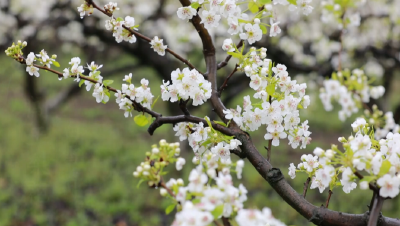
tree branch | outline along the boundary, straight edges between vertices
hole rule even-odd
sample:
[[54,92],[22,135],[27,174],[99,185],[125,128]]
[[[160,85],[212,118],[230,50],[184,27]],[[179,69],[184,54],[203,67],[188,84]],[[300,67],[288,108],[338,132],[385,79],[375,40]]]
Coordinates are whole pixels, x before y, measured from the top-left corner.
[[330,190],[329,189],[329,194],[325,204],[325,208],[328,208],[330,199],[332,194],[334,193]]
[[304,184],[303,193],[303,198],[307,197],[306,196],[307,191],[309,186],[309,184],[311,180],[311,179],[309,176]]
[[375,200],[371,209],[368,222],[368,226],[373,226],[378,225],[378,220],[381,216],[380,212],[382,208],[384,200],[384,198],[378,195],[376,195],[375,198]]
[[[168,48],[164,51],[168,52],[176,58],[185,64],[191,69],[196,69],[199,73],[203,74],[193,65],[187,60],[179,55],[169,48]],[[140,33],[129,28],[124,25],[121,26],[132,34],[148,42],[151,42],[151,39],[148,37]],[[94,5],[92,6],[97,9],[101,12],[109,17],[112,17],[113,15],[109,13],[108,13],[97,5],[93,0],[85,0],[89,3],[88,4]]]
[[222,92],[227,86],[227,84],[229,80],[237,70],[238,64],[236,64],[233,71],[230,74],[225,80],[223,84],[221,86],[218,91],[218,96],[220,97]]
[[231,226],[229,219],[225,217],[222,217],[222,221],[224,226]]

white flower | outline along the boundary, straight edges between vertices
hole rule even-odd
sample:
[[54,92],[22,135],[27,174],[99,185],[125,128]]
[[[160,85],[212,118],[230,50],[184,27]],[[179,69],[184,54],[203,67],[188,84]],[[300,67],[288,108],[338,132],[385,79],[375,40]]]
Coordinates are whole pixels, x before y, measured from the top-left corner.
[[117,3],[110,2],[104,6],[105,11],[109,13],[113,14],[114,11],[119,10],[118,6],[117,8]]
[[236,50],[235,49],[233,46],[233,42],[232,39],[225,39],[223,43],[222,48],[225,51],[231,52]]
[[277,34],[281,33],[281,28],[277,25],[281,22],[278,22],[274,23],[274,21],[271,17],[270,22],[271,26],[270,31],[270,37],[276,36]]
[[68,68],[66,68],[62,71],[64,72],[63,75],[64,79],[66,79],[70,77],[70,72]]
[[239,159],[236,163],[236,168],[237,178],[240,179],[242,178],[242,170],[244,166],[244,161],[240,159],[240,161]]
[[186,7],[180,7],[177,12],[178,17],[181,19],[185,20],[192,19],[197,13],[197,11],[193,8],[190,6]]
[[221,142],[217,144],[217,145],[212,148],[211,147],[211,152],[215,154],[222,159],[220,160],[222,161],[228,161],[226,160],[230,159],[230,153],[229,146],[223,144],[223,142]]
[[94,88],[93,94],[92,94],[96,99],[96,101],[97,103],[104,102],[104,103],[108,102],[109,98],[108,94],[107,96],[105,90],[103,89],[103,85],[98,83],[97,82]]
[[180,157],[180,158],[177,159],[176,165],[176,169],[179,171],[182,169],[186,162],[185,159]]
[[355,122],[351,124],[351,128],[352,127],[354,132],[357,132],[367,124],[366,120],[363,118],[357,118]]
[[247,31],[244,33],[242,33],[239,35],[241,39],[245,40],[247,39],[249,43],[250,44],[251,44],[257,41],[261,40],[262,36],[262,31],[259,26],[258,24],[251,24],[249,23],[245,25],[244,28]]
[[290,163],[289,172],[290,173],[288,173],[292,180],[293,179],[296,177],[296,168],[293,163]]
[[213,27],[218,27],[219,23],[219,21],[221,17],[220,15],[216,15],[215,13],[211,11],[203,10],[202,13],[202,18],[201,23],[205,25],[203,26],[207,29],[211,29]]
[[80,17],[83,18],[87,12],[88,17],[89,16],[93,13],[94,9],[92,4],[89,4],[89,3],[85,1],[85,3],[84,3],[79,7],[77,7],[79,14],[80,12]]
[[189,176],[189,183],[187,187],[189,191],[194,192],[202,192],[206,182],[207,182],[207,178],[208,179],[206,174],[202,173],[202,169],[201,166],[194,169],[192,170]]
[[152,49],[153,47],[154,51],[158,53],[159,55],[164,56],[165,54],[165,49],[167,49],[167,45],[163,45],[163,39],[159,39],[158,36],[156,36],[151,40],[150,44]]
[[25,62],[27,63],[25,64],[29,66],[32,65],[35,60],[35,54],[32,52],[29,54],[28,55]]
[[385,198],[388,197],[392,198],[396,197],[399,193],[400,182],[400,178],[396,176],[391,176],[387,174],[377,180],[377,184],[381,187],[380,188],[379,192],[380,196]]
[[27,66],[26,70],[29,74],[29,75],[33,76],[33,75],[37,77],[41,76],[40,75],[38,71],[39,71],[39,68],[35,67],[31,65],[32,66]]

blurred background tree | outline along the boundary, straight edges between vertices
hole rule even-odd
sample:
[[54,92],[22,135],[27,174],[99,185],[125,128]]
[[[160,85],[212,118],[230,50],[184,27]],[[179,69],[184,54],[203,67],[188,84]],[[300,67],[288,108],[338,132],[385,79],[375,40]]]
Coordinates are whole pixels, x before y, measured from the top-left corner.
[[[176,141],[168,126],[162,127],[163,132],[151,137],[131,120],[125,119],[115,106],[94,104],[91,95],[80,89],[73,81],[60,83],[54,76],[42,76],[38,79],[28,76],[23,67],[12,62],[2,54],[0,73],[0,113],[0,210],[0,225],[144,225],[169,225],[172,221],[171,216],[165,216],[163,208],[166,204],[158,201],[158,194],[143,187],[136,188],[137,181],[130,176],[152,143],[157,143],[160,138]],[[400,57],[400,1],[371,0],[347,12],[342,16],[352,21],[351,25],[342,32],[335,20],[327,18],[319,2],[314,2],[314,12],[307,17],[281,10],[278,14],[282,31],[279,37],[264,39],[255,44],[259,47],[266,47],[269,59],[286,64],[291,75],[297,75],[297,80],[307,81],[312,97],[312,104],[302,116],[310,121],[313,143],[306,149],[310,152],[316,146],[329,147],[330,143],[336,143],[338,135],[349,130],[349,123],[355,116],[343,123],[338,120],[337,112],[325,112],[318,98],[318,90],[322,80],[339,67],[339,56],[342,68],[363,68],[368,76],[376,77],[375,83],[384,85],[386,92],[384,98],[370,104],[378,104],[383,111],[393,111],[396,122],[400,123],[400,97],[396,91],[400,85],[399,77]],[[59,55],[60,63],[66,65],[72,56],[79,56],[88,63],[94,60],[104,66],[103,74],[120,78],[132,71],[135,82],[144,77],[154,81],[169,80],[171,71],[182,65],[170,56],[162,57],[149,50],[149,44],[139,40],[136,44],[122,43],[118,44],[104,28],[104,16],[96,13],[82,21],[76,9],[83,1],[54,0],[44,1],[1,0],[0,5],[0,47],[5,49],[18,39],[29,42],[26,52],[39,52],[42,48]],[[180,2],[169,0],[119,1],[120,15],[133,15],[140,25],[139,30],[149,36],[159,35],[164,42],[200,68],[204,69],[200,49],[194,48],[200,40],[190,24],[179,22],[175,13]],[[288,224],[305,225],[309,224],[278,197],[251,167],[245,167],[244,178],[249,190],[250,206],[270,206],[276,216]],[[365,190],[346,197],[339,189],[330,205],[333,209],[345,212],[364,213],[369,200],[364,200]],[[236,73],[222,97],[227,106],[234,106],[247,92],[248,77]],[[279,150],[283,154],[274,156],[273,162],[276,166],[286,169],[289,163],[300,157],[301,153],[283,145]],[[398,217],[400,202],[398,197],[391,202],[386,202],[384,208],[385,216]],[[179,111],[178,105],[166,105],[160,104],[156,107],[168,115]],[[313,203],[324,202],[325,198],[315,191],[310,191],[308,197]],[[221,82],[234,66],[234,61],[219,71]],[[216,47],[220,47],[224,38],[217,29],[213,34]],[[258,147],[263,148],[263,133],[252,135]],[[152,81],[152,90],[155,96],[159,95],[159,84]],[[302,189],[303,178],[293,181],[295,188]],[[212,112],[208,106],[189,110],[201,112]],[[216,57],[222,62],[226,56],[222,53]],[[348,206],[348,202],[360,204],[356,206]],[[188,157],[192,151],[186,147]]]

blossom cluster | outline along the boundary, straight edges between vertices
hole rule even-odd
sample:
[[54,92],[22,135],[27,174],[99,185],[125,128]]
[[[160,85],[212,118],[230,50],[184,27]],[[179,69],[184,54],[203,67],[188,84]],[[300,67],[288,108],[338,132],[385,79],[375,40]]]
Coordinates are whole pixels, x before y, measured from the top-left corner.
[[161,140],[158,146],[153,144],[151,152],[147,152],[145,161],[138,166],[133,174],[136,177],[141,179],[141,182],[146,182],[151,187],[160,187],[160,195],[171,198],[173,203],[166,209],[167,214],[176,208],[178,212],[172,225],[177,226],[189,225],[205,226],[222,217],[230,217],[236,215],[235,219],[240,226],[248,225],[253,226],[262,224],[279,225],[285,225],[273,217],[270,209],[264,208],[262,212],[255,209],[245,209],[243,204],[247,199],[247,189],[241,184],[237,187],[234,186],[230,168],[234,167],[239,179],[244,165],[244,160],[238,160],[235,164],[230,161],[212,161],[213,157],[213,153],[208,153],[202,156],[205,161],[201,161],[196,156],[193,160],[193,163],[199,165],[190,172],[187,185],[182,178],[176,179],[172,178],[164,184],[163,180],[164,170],[170,163],[176,163],[176,169],[181,170],[185,160],[179,156],[180,151],[178,143],[167,144],[165,140]]
[[211,92],[212,90],[210,81],[205,80],[203,76],[195,69],[189,70],[189,68],[185,68],[181,71],[179,68],[171,73],[171,78],[172,82],[170,85],[170,81],[164,82],[161,86],[162,99],[165,101],[177,102],[180,99],[185,100],[192,99],[194,106],[202,105],[204,103],[211,97]]
[[[182,122],[184,123],[179,123],[174,126],[174,130],[181,141],[188,139],[189,145],[193,150],[197,158],[210,164],[216,166],[215,164],[219,161],[223,163],[230,162],[230,150],[238,149],[238,146],[242,144],[239,140],[233,138],[233,137],[225,135],[215,130],[209,125],[206,128],[202,122],[198,124],[190,123]],[[215,171],[211,169],[210,174],[216,173]]]
[[107,30],[111,30],[113,33],[113,37],[115,37],[116,42],[120,43],[120,42],[124,41],[128,41],[129,43],[133,43],[137,40],[135,35],[133,34],[128,30],[123,27],[136,30],[138,26],[136,25],[135,24],[135,20],[133,17],[127,16],[126,15],[125,19],[118,17],[119,18],[114,18],[114,17],[109,20],[106,20],[105,25],[105,26]]
[[290,145],[294,148],[305,148],[307,144],[311,141],[308,120],[300,124],[299,109],[308,107],[310,103],[310,97],[304,93],[307,87],[306,83],[298,84],[296,80],[292,80],[288,73],[285,65],[281,64],[273,66],[271,60],[266,58],[266,49],[262,47],[259,51],[252,47],[250,52],[245,55],[243,62],[238,68],[245,71],[246,76],[250,78],[250,87],[257,92],[252,96],[256,99],[260,99],[260,103],[252,104],[249,96],[244,97],[243,109],[239,106],[235,109],[224,110],[225,118],[232,120],[244,130],[253,131],[257,130],[262,125],[266,125],[267,132],[264,137],[267,140],[272,140],[272,145],[278,146],[280,140],[288,137]]
[[159,145],[152,145],[152,149],[151,152],[146,152],[146,156],[145,161],[140,164],[133,173],[133,176],[141,179],[147,182],[149,186],[158,186],[161,181],[161,177],[163,173],[163,169],[170,164],[176,162],[176,167],[179,171],[186,162],[181,163],[183,158],[179,157],[180,152],[179,143],[167,143],[166,140],[160,140]]
[[372,113],[369,109],[364,111],[365,117],[364,117],[367,122],[375,128],[375,133],[374,131],[375,139],[380,139],[385,138],[388,133],[391,132],[396,133],[400,133],[400,125],[396,123],[393,117],[393,113],[391,112],[386,112],[384,115],[382,111],[380,111],[376,105],[373,105],[372,109]]
[[116,102],[119,106],[121,110],[125,110],[124,115],[126,117],[132,116],[133,107],[132,105],[132,101],[139,103],[144,107],[151,109],[153,101],[153,95],[149,87],[149,81],[145,79],[141,79],[141,86],[136,87],[131,81],[132,77],[132,73],[129,74],[122,80],[129,84],[122,84],[122,91],[117,89],[117,93],[115,93],[116,98]]
[[[273,17],[273,4],[264,4],[268,1],[250,1],[247,5],[246,9],[243,11],[236,0],[214,0],[210,1],[198,0],[191,0],[192,4],[186,7],[181,7],[177,10],[177,14],[180,19],[187,20],[191,19],[198,14],[196,10],[200,7],[199,14],[202,23],[206,29],[210,29],[218,27],[222,17],[226,19],[228,26],[227,32],[231,35],[239,34],[240,38],[247,41],[251,44],[257,41],[261,40],[263,34],[267,33],[267,26],[270,26],[270,37],[275,36],[280,33],[279,22],[274,22]],[[314,9],[310,4],[312,0],[298,0],[289,4],[289,2],[285,0],[281,1],[274,1],[274,5],[278,4],[283,5],[289,5],[289,10],[294,11],[301,10],[303,14],[308,15]],[[270,24],[261,23],[261,20],[270,17]],[[246,11],[251,13],[250,15],[246,13]]]
[[[375,140],[372,127],[371,128],[364,118],[358,118],[352,125],[353,131],[357,133],[347,139],[343,137],[339,138],[339,142],[341,142],[345,151],[342,152],[334,145],[329,149],[325,151],[320,148],[315,148],[314,155],[303,155],[301,159],[303,162],[296,167],[291,163],[289,169],[289,174],[292,179],[296,176],[296,172],[306,172],[312,179],[312,183],[310,188],[319,188],[321,194],[327,186],[332,190],[335,186],[342,185],[344,193],[348,193],[357,187],[355,172],[364,172],[370,175],[365,177],[360,182],[360,189],[368,189],[369,183],[376,184],[380,187],[379,192],[380,196],[394,198],[399,194],[400,184],[400,134],[389,132],[385,139]],[[342,176],[339,184],[339,175],[341,172]]]
[[331,111],[333,108],[331,101],[332,99],[337,101],[341,106],[342,108],[339,112],[339,119],[343,121],[354,113],[357,113],[362,103],[369,103],[370,98],[377,99],[384,95],[385,90],[383,86],[370,86],[368,78],[361,69],[356,69],[351,72],[347,70],[332,74],[332,78],[324,81],[324,86],[321,90],[320,97],[326,111]]

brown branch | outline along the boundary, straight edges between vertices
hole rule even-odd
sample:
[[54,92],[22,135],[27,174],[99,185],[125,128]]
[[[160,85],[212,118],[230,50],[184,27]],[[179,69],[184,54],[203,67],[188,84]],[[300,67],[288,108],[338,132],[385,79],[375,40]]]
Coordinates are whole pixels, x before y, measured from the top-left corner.
[[381,214],[380,213],[383,205],[384,199],[384,198],[378,195],[376,195],[375,200],[371,209],[369,217],[368,224],[367,226],[374,226],[378,224],[378,219],[379,219]]
[[306,196],[307,191],[309,186],[309,184],[311,180],[311,179],[309,176],[304,184],[303,193],[303,198],[307,197]]
[[167,187],[165,183],[162,181],[159,183],[159,187],[160,186],[167,190],[168,193],[173,197],[175,197],[175,195],[171,189]]
[[246,154],[242,151],[240,151],[237,149],[232,149],[234,150],[230,150],[230,153],[234,154],[241,158],[241,159],[246,158]]
[[224,226],[222,225],[216,220],[214,220],[213,223],[217,226]]
[[230,218],[222,217],[222,221],[224,226],[231,226],[229,219]]
[[[168,48],[164,51],[168,52],[176,58],[185,64],[191,69],[196,69],[199,73],[203,74],[193,65],[187,60],[179,55],[169,48]],[[151,39],[148,37],[136,31],[129,28],[124,25],[121,26],[132,34],[148,42],[151,42]],[[112,17],[113,15],[100,8],[100,7],[95,4],[93,0],[86,0],[89,4],[93,5],[93,7],[97,9],[101,12],[109,17]]]
[[185,101],[181,99],[180,99],[179,103],[179,107],[184,114],[185,116],[189,116],[190,114],[190,113],[187,108],[186,105],[189,100],[189,99]]
[[227,86],[227,84],[229,80],[237,70],[238,64],[236,64],[233,71],[230,74],[224,81],[224,82],[221,86],[218,91],[218,96],[220,97],[222,92]]
[[[369,188],[375,192],[378,192],[379,188],[374,184],[371,182],[369,184]],[[355,171],[354,173],[361,181],[364,177],[359,173],[361,172]]]
[[334,193],[330,190],[329,189],[329,194],[325,204],[325,207],[328,208],[330,199],[332,194]]
[[[232,55],[228,55],[225,59],[225,60],[219,63],[218,62],[217,69],[218,70],[226,66],[232,57]],[[243,40],[242,40],[237,44],[237,48],[240,48],[243,44]]]

